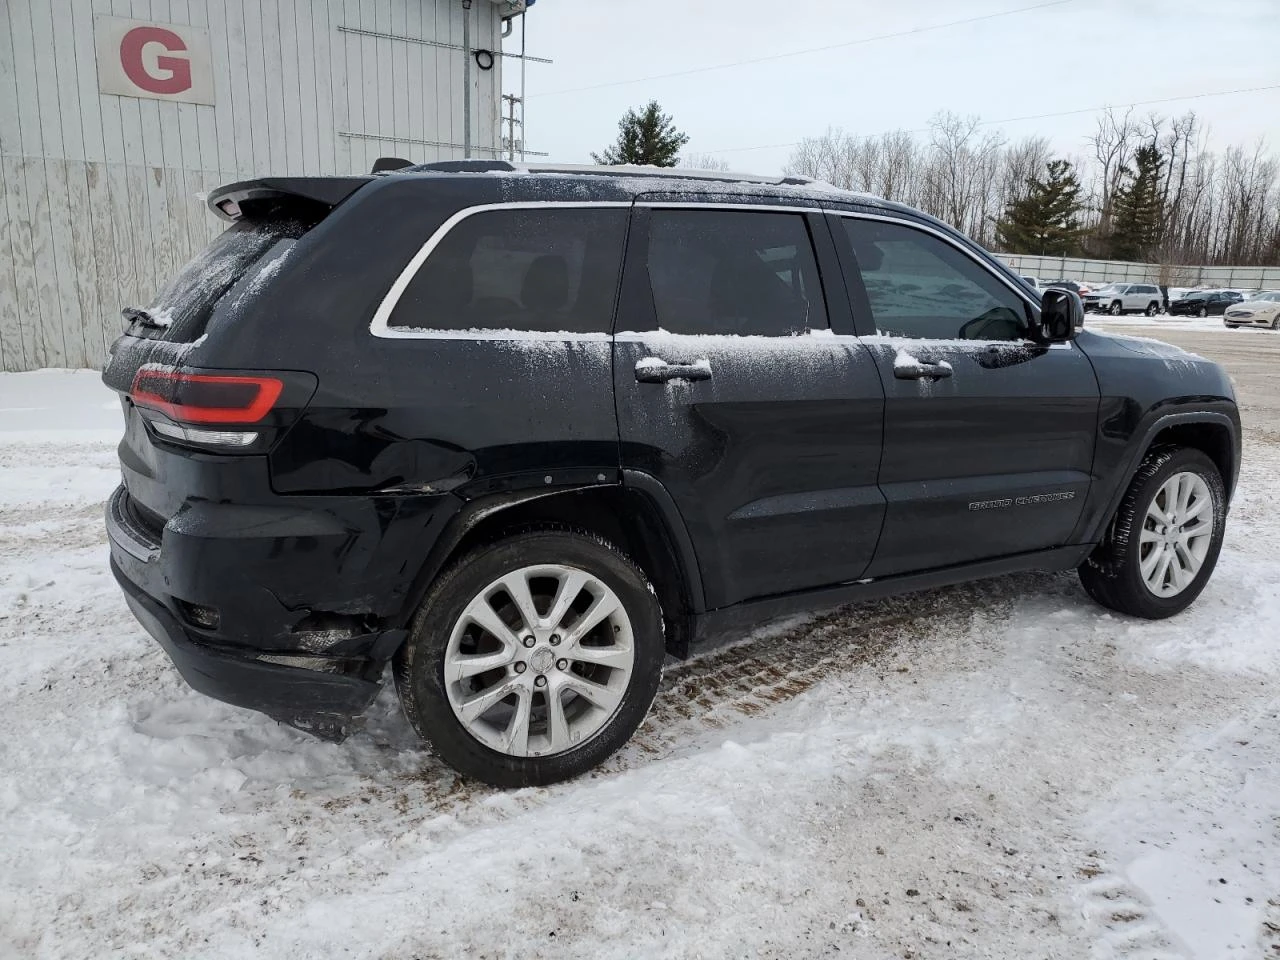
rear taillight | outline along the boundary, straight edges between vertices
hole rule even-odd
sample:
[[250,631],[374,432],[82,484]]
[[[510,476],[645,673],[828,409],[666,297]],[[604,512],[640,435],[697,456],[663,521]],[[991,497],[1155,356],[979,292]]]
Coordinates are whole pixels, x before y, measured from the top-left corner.
[[136,374],[130,393],[133,402],[140,407],[157,410],[176,422],[195,424],[251,425],[260,422],[270,411],[283,390],[284,383],[276,377],[185,373],[171,368],[144,367]]
[[315,388],[313,376],[294,373],[270,374],[189,370],[159,365],[147,365],[137,371],[128,396],[158,438],[172,443],[231,451],[251,452],[265,448],[279,432],[293,422]]

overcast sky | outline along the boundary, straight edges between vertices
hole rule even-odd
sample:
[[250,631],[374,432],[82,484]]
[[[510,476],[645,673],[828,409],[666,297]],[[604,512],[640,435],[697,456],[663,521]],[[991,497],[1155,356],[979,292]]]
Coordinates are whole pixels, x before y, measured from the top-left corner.
[[[1136,109],[1178,114],[1193,108],[1210,126],[1215,144],[1250,143],[1263,135],[1280,152],[1280,0],[718,0],[540,0],[529,18],[529,53],[557,61],[528,66],[527,143],[563,162],[584,162],[614,139],[617,121],[626,109],[656,98],[691,138],[687,152],[715,154],[739,171],[777,172],[787,160],[791,142],[837,127],[859,135],[924,127],[936,111],[949,110],[989,121],[1266,86],[1271,90],[1153,104]],[[1095,119],[1088,113],[998,123],[1010,138],[1043,133],[1064,154],[1083,154]],[[659,79],[643,78],[816,48],[827,50]],[[519,76],[516,61],[506,61],[508,90]],[[506,49],[518,49],[518,30]]]

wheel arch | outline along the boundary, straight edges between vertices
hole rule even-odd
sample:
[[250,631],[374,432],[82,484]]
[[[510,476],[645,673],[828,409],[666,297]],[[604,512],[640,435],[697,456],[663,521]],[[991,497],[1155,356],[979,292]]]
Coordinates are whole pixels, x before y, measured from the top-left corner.
[[627,470],[624,482],[479,499],[466,503],[448,523],[426,557],[399,618],[405,625],[412,619],[432,583],[455,560],[471,550],[523,530],[560,527],[595,534],[615,545],[639,565],[653,586],[663,610],[668,652],[680,658],[688,655],[695,615],[705,611],[704,591],[689,535],[671,497],[660,482],[648,475]]
[[1137,435],[1141,438],[1134,446],[1134,452],[1111,496],[1106,510],[1102,512],[1095,528],[1080,542],[1096,542],[1102,540],[1139,468],[1151,451],[1163,447],[1186,447],[1203,451],[1219,469],[1229,502],[1237,485],[1240,460],[1240,430],[1238,422],[1226,413],[1212,410],[1197,410],[1156,415]]

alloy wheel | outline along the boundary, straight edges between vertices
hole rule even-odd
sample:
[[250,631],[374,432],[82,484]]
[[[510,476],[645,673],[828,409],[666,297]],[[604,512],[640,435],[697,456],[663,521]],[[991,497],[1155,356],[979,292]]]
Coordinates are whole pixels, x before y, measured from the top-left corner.
[[576,568],[557,564],[544,564],[517,569],[493,581],[470,601],[453,627],[443,662],[445,691],[454,714],[471,735],[489,748],[512,757],[546,757],[576,748],[600,732],[617,711],[627,691],[635,663],[634,635],[630,618],[616,593],[598,577]]
[[1199,474],[1187,471],[1174,474],[1159,489],[1149,505],[1141,529],[1139,547],[1139,568],[1145,584],[1154,595],[1164,598],[1176,596],[1190,585],[1202,568],[1212,542],[1215,518],[1213,498],[1207,483]]

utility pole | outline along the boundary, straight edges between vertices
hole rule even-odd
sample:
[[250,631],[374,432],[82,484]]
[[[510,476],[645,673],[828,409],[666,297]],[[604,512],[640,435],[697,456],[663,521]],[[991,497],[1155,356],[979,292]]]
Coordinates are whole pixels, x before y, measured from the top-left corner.
[[[521,152],[523,160],[523,123],[516,115],[517,104],[523,109],[523,98],[513,94],[503,94],[502,99],[507,107],[506,115],[502,117],[505,128],[505,134],[507,159],[511,162],[515,161],[517,152]],[[517,128],[519,128],[520,135],[517,139]]]
[[470,28],[472,0],[462,0],[463,16],[463,81],[464,89],[463,93],[464,131],[464,159],[471,159],[472,153],[471,94],[471,65],[472,55],[470,35]]

